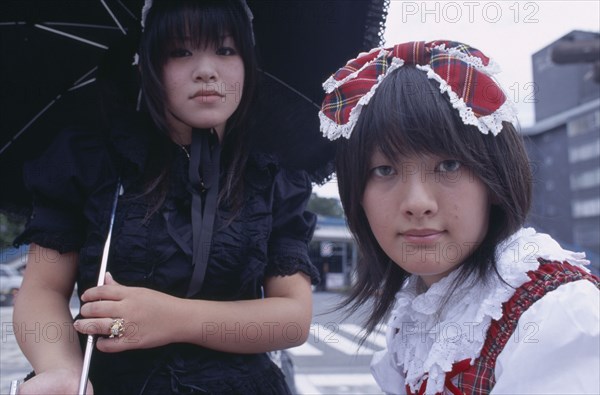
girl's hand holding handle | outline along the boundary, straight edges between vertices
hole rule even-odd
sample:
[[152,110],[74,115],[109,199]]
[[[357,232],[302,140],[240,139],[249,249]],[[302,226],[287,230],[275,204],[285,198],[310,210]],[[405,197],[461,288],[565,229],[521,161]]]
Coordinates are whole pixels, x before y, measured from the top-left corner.
[[79,333],[99,336],[96,345],[97,349],[103,352],[111,353],[134,349],[150,348],[172,343],[178,340],[172,337],[174,324],[170,316],[174,308],[176,298],[160,292],[145,288],[125,286],[120,284],[111,277],[110,273],[106,273],[105,282],[103,286],[88,289],[82,296],[83,305],[81,311],[83,318],[76,321],[73,326]]

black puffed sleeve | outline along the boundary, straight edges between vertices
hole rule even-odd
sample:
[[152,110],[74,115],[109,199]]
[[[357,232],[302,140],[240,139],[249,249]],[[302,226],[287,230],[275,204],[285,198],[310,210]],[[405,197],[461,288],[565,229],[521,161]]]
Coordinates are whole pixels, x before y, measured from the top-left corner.
[[104,182],[109,182],[114,176],[115,172],[109,159],[109,154],[102,140],[95,133],[69,129],[60,133],[47,150],[39,159],[27,163],[24,168],[24,179],[26,187],[33,195],[32,213],[24,232],[16,238],[15,245],[34,243],[63,253],[77,250],[83,245],[86,232],[86,221],[84,213],[84,206],[91,193]]
[[291,171],[281,167],[274,180],[273,212],[273,219],[272,230],[268,245],[269,257],[266,274],[268,276],[283,276],[303,272],[311,278],[311,282],[315,284],[319,282],[319,275],[317,270],[311,263],[308,253],[308,245],[312,237],[316,224],[316,216],[312,213],[305,210],[312,191],[311,184],[307,174],[301,171]]

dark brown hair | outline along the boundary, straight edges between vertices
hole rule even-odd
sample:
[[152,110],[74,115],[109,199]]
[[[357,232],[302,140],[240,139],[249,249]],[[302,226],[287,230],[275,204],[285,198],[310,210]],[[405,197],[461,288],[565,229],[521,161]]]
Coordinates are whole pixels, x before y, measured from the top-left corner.
[[383,320],[393,305],[395,296],[410,275],[390,259],[380,247],[371,230],[361,203],[368,177],[371,155],[377,148],[391,161],[400,156],[414,154],[430,154],[457,159],[470,169],[487,187],[492,204],[487,235],[482,242],[460,268],[456,284],[474,272],[483,282],[491,275],[497,275],[495,251],[497,244],[519,229],[523,224],[529,211],[531,198],[531,174],[527,155],[521,138],[512,124],[505,123],[500,135],[484,135],[474,126],[464,125],[457,110],[453,108],[446,94],[440,94],[439,84],[427,78],[426,73],[411,66],[403,66],[386,77],[367,106],[363,110],[350,138],[339,141],[336,160],[337,176],[341,200],[348,220],[348,224],[357,241],[360,253],[357,269],[357,282],[342,305],[352,311],[370,300],[374,304],[366,323],[367,335]]
[[[146,108],[157,127],[166,137],[168,133],[165,117],[165,93],[162,78],[162,69],[168,57],[168,48],[174,42],[184,42],[191,39],[193,45],[219,46],[226,35],[231,36],[243,61],[245,74],[243,92],[239,106],[227,122],[222,148],[222,171],[225,175],[224,184],[220,196],[233,203],[236,208],[242,199],[243,181],[242,175],[248,156],[248,148],[245,124],[255,98],[258,70],[254,49],[253,36],[251,23],[240,0],[155,0],[145,22],[145,30],[142,35],[140,49],[141,84]],[[153,164],[151,174],[146,193],[157,190],[162,197],[153,208],[157,209],[164,198],[165,177],[168,173],[169,163],[160,163],[160,165]],[[154,158],[164,158],[168,161],[169,155],[153,155]],[[168,144],[156,144],[158,150]]]

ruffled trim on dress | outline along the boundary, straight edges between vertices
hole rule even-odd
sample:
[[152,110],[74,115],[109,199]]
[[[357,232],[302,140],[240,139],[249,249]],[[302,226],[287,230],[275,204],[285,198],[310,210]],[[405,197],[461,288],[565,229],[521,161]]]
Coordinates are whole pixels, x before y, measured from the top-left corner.
[[526,273],[539,268],[538,258],[569,263],[580,267],[590,262],[585,259],[585,254],[565,250],[548,235],[536,232],[533,228],[524,228],[514,234],[497,247],[498,272],[507,285],[496,276],[490,276],[489,281],[481,282],[473,275],[459,285],[444,305],[446,296],[459,271],[455,271],[433,285],[424,294],[418,294],[418,276],[410,277],[405,286],[396,296],[396,302],[388,324],[387,337],[387,350],[379,353],[389,353],[389,359],[380,354],[375,357],[371,366],[375,376],[379,376],[377,370],[384,370],[390,375],[390,368],[382,365],[391,359],[395,366],[394,373],[401,377],[385,379],[404,381],[412,391],[417,391],[424,380],[428,380],[425,395],[435,394],[443,391],[446,372],[450,371],[454,362],[466,359],[475,360],[480,354],[491,321],[502,317],[502,304],[512,297],[516,288],[530,280]]
[[77,251],[83,243],[82,233],[74,231],[54,232],[50,233],[46,232],[46,229],[31,227],[29,227],[14,240],[13,245],[17,248],[22,245],[34,243],[49,249],[55,250],[62,254],[73,251]]
[[317,268],[305,259],[297,257],[283,256],[276,256],[271,259],[275,265],[268,265],[264,276],[289,276],[301,272],[309,276],[311,280],[311,284],[315,285],[320,282],[320,275]]

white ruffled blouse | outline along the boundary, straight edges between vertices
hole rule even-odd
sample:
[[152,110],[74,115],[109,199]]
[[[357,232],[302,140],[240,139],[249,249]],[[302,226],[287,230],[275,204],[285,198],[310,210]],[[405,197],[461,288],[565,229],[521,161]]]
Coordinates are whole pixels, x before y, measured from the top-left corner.
[[[423,380],[428,379],[426,395],[444,393],[445,374],[452,369],[453,363],[466,359],[474,360],[479,356],[486,338],[487,330],[492,321],[502,317],[502,304],[511,298],[518,287],[530,280],[526,273],[539,267],[537,258],[568,262],[579,267],[589,263],[583,254],[565,250],[548,235],[526,228],[517,232],[498,247],[498,272],[509,285],[494,276],[484,283],[472,276],[458,285],[450,297],[446,299],[447,292],[456,276],[456,271],[434,284],[424,293],[418,294],[418,278],[412,275],[397,296],[387,329],[387,349],[374,355],[371,365],[373,376],[384,392],[391,394],[406,394],[405,385],[409,386],[413,392],[418,390]],[[496,383],[491,394],[531,394],[600,393],[600,292],[590,281],[577,281],[559,287],[535,303],[521,316],[517,328],[498,357],[495,372]]]

